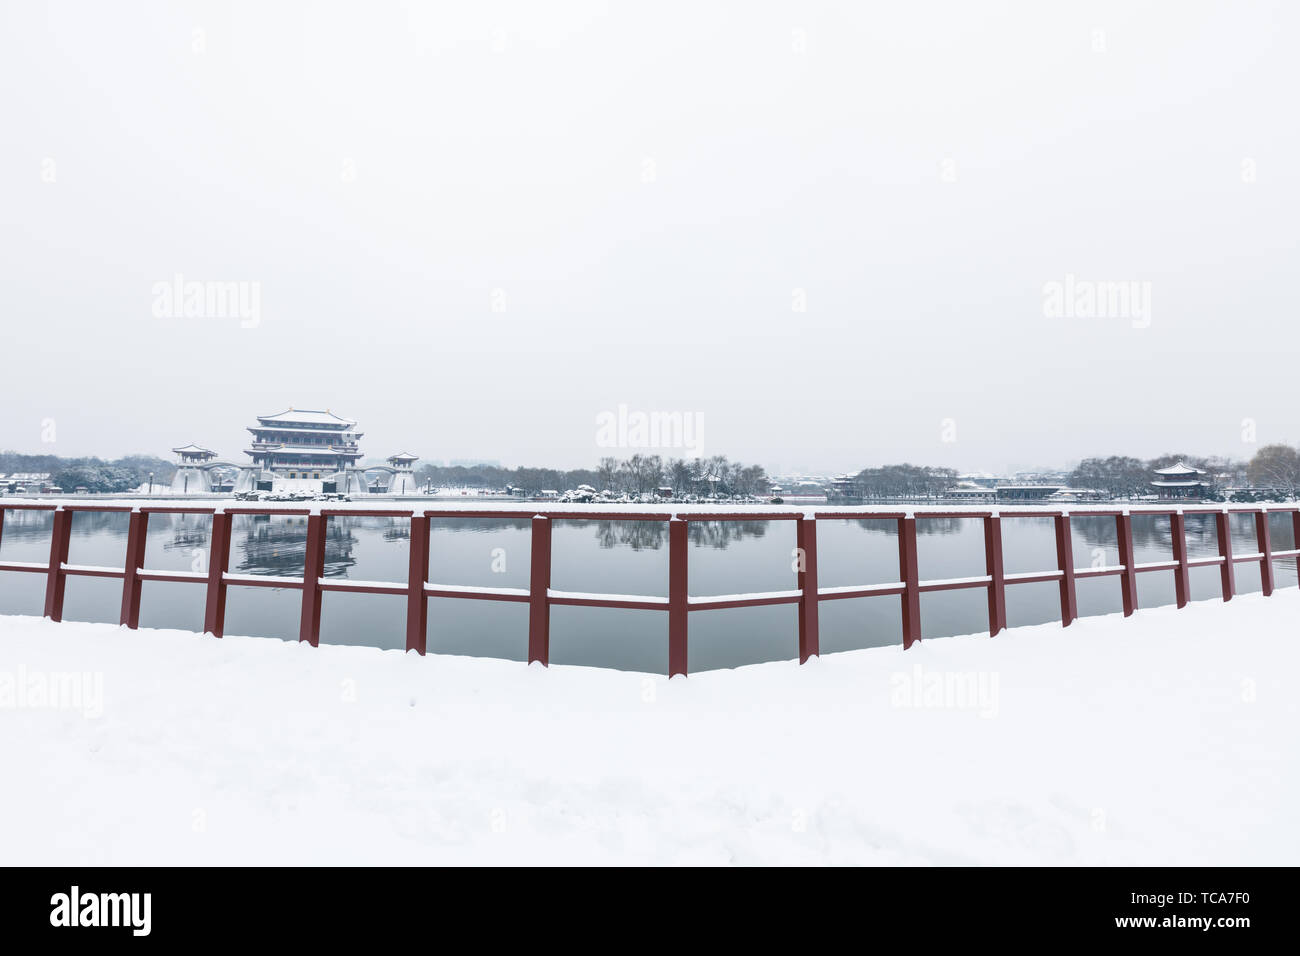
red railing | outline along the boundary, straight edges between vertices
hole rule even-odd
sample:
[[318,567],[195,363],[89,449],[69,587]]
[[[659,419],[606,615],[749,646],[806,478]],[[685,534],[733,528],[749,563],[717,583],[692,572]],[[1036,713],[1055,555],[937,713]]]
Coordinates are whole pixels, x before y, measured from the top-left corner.
[[[669,676],[688,673],[688,614],[696,611],[789,604],[797,605],[799,662],[819,654],[818,606],[823,601],[876,596],[899,596],[904,649],[920,639],[920,594],[981,587],[987,591],[990,635],[1006,628],[1006,586],[1055,581],[1059,586],[1062,625],[1067,626],[1077,618],[1076,579],[1118,576],[1125,617],[1138,608],[1136,574],[1161,571],[1174,573],[1177,607],[1189,602],[1189,568],[1219,566],[1223,601],[1235,595],[1235,564],[1258,562],[1264,596],[1274,592],[1273,559],[1300,557],[1300,549],[1272,551],[1268,519],[1271,512],[1291,513],[1296,542],[1300,544],[1300,509],[1296,506],[1230,508],[1201,506],[1118,509],[881,512],[864,508],[805,512],[670,510],[649,512],[564,510],[475,510],[334,509],[20,502],[0,504],[0,541],[3,535],[4,509],[54,511],[49,560],[45,563],[0,562],[0,570],[46,574],[44,616],[61,621],[66,580],[70,574],[123,579],[120,624],[138,627],[143,581],[205,584],[204,633],[223,636],[227,590],[230,585],[300,589],[302,593],[299,639],[316,647],[320,635],[322,594],[330,591],[406,596],[407,605],[406,649],[425,654],[429,597],[519,602],[529,604],[528,660],[548,664],[550,607],[569,606],[667,611]],[[648,521],[669,523],[668,596],[592,594],[551,589],[551,533],[554,520]],[[688,594],[689,522],[793,521],[800,562],[793,590],[693,597]],[[436,584],[428,581],[430,520],[437,518],[517,519],[531,515],[531,562],[529,588],[495,588]],[[331,517],[392,517],[410,520],[409,576],[405,583],[323,579],[327,523]],[[818,520],[890,520],[898,522],[899,582],[826,588],[818,587],[817,526]],[[229,573],[232,520],[236,514],[308,516],[306,554],[303,578]],[[985,575],[947,580],[919,580],[916,521],[934,518],[982,519],[987,569]],[[149,570],[143,566],[149,517],[153,513],[212,515],[208,568],[205,572]],[[130,513],[124,568],[68,564],[72,516],[77,511]],[[1003,567],[1001,520],[1005,518],[1053,518],[1058,568],[1044,571],[1006,574]],[[1120,555],[1118,565],[1083,568],[1074,567],[1070,518],[1114,516]],[[1170,516],[1173,554],[1170,561],[1135,564],[1132,525],[1133,514]],[[1214,514],[1219,555],[1189,559],[1185,535],[1185,514]],[[1233,513],[1254,515],[1257,552],[1233,554],[1229,521]]]

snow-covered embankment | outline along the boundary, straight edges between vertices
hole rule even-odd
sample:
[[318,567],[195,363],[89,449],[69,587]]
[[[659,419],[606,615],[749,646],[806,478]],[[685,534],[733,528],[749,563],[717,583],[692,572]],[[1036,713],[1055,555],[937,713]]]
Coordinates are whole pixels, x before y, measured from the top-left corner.
[[0,842],[6,864],[397,862],[1295,864],[1299,859],[1300,708],[1292,681],[1300,663],[1300,593],[1290,588],[1274,595],[1140,611],[1134,619],[1108,617],[921,644],[829,656],[806,665],[778,663],[676,679],[582,668],[325,647],[9,617],[0,619],[0,738],[9,771],[0,798]]

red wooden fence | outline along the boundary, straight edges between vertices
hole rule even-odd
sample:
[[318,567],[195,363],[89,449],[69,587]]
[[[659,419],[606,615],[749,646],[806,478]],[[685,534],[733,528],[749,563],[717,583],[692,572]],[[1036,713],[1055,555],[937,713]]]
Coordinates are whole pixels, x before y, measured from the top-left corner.
[[[529,511],[272,508],[21,502],[0,506],[0,541],[4,530],[4,509],[54,511],[49,559],[46,563],[0,562],[0,570],[46,574],[44,616],[61,621],[67,576],[122,578],[121,625],[138,627],[143,581],[187,582],[206,586],[204,633],[223,635],[227,590],[230,585],[301,589],[300,641],[319,644],[322,594],[333,591],[405,596],[407,603],[406,649],[425,654],[428,597],[520,602],[529,605],[528,660],[548,664],[550,607],[573,606],[667,611],[669,676],[688,673],[688,614],[704,610],[789,604],[797,605],[798,655],[801,663],[819,654],[818,608],[822,601],[875,596],[898,596],[901,602],[902,640],[905,649],[921,638],[920,594],[980,587],[987,591],[990,635],[1006,628],[1006,586],[1025,583],[1057,582],[1064,627],[1077,619],[1076,579],[1112,576],[1119,578],[1124,616],[1138,609],[1136,575],[1149,572],[1173,572],[1178,608],[1189,602],[1189,568],[1219,566],[1223,601],[1234,595],[1236,563],[1259,563],[1263,595],[1274,592],[1273,560],[1300,556],[1300,549],[1271,551],[1268,513],[1291,513],[1296,542],[1300,544],[1300,507],[1244,508],[1207,507],[1119,509],[883,512],[864,509],[802,513],[759,510],[736,512]],[[667,596],[589,594],[551,589],[551,529],[555,519],[668,522],[669,563]],[[793,521],[797,546],[794,590],[691,598],[688,593],[689,522]],[[526,589],[444,585],[427,582],[431,518],[518,518],[532,515],[530,586]],[[343,516],[403,517],[411,522],[409,571],[407,583],[325,579],[326,521]],[[817,526],[818,520],[893,520],[898,528],[899,580],[891,583],[823,588],[818,585]],[[232,518],[236,514],[308,515],[307,548],[303,578],[229,573]],[[916,521],[937,518],[982,519],[987,573],[981,576],[943,580],[919,579]],[[144,568],[148,519],[154,513],[209,514],[213,516],[207,571],[163,571]],[[72,517],[76,511],[130,513],[124,568],[68,564]],[[1008,575],[1003,568],[1001,520],[1006,517],[1054,519],[1057,569]],[[1070,517],[1115,517],[1120,560],[1116,566],[1074,567]],[[1131,515],[1168,515],[1171,522],[1172,560],[1135,564]],[[1190,513],[1215,514],[1219,555],[1188,559],[1184,515]],[[1228,523],[1232,512],[1254,515],[1258,551],[1234,555]]]

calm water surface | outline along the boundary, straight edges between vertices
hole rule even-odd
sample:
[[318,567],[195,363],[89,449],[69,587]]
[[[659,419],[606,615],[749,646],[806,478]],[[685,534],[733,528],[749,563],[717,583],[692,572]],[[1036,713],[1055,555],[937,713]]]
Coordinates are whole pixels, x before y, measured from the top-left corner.
[[[565,519],[554,524],[552,588],[574,591],[666,595],[668,565],[667,528],[664,522],[610,522]],[[694,596],[793,588],[793,521],[690,524],[689,591]],[[660,673],[667,671],[667,616],[664,612],[560,607],[551,609],[551,661]],[[529,519],[453,519],[432,522],[429,579],[435,583],[527,588],[529,577]],[[693,612],[690,617],[689,666],[693,672],[797,656],[796,607],[786,606]],[[428,648],[435,652],[525,660],[527,645],[527,604],[430,598]],[[819,582],[822,588],[898,581],[897,531],[892,518],[818,522]],[[325,577],[405,583],[410,536],[405,518],[340,517],[328,521]],[[230,565],[236,573],[301,577],[305,560],[306,517],[235,516]],[[321,642],[393,648],[405,647],[405,599],[396,595],[324,594]],[[901,643],[900,600],[891,596],[822,602],[820,612],[822,653]],[[983,532],[981,519],[917,517],[919,568],[922,580],[984,574]],[[229,587],[226,632],[296,640],[301,597],[295,589]],[[151,514],[144,566],[164,570],[205,570],[211,523],[209,516]],[[69,563],[121,567],[126,554],[127,514],[76,512],[73,517]],[[972,589],[921,595],[922,637],[934,638],[987,629],[986,590]],[[141,626],[202,630],[205,588],[197,583],[144,582]],[[1003,518],[1004,561],[1007,573],[1055,569],[1053,521],[1036,518]],[[53,520],[51,512],[7,511],[0,541],[0,561],[47,561]],[[121,597],[120,580],[72,576],[67,581],[64,619],[117,623]],[[1119,564],[1114,517],[1072,518],[1075,565]],[[1059,588],[1048,582],[1007,587],[1009,626],[1059,621]],[[45,580],[41,574],[0,571],[0,613],[41,615]],[[1139,563],[1173,559],[1168,516],[1133,515],[1135,558]],[[1077,581],[1080,616],[1121,611],[1119,579],[1107,578]],[[1138,574],[1138,605],[1146,607],[1175,603],[1172,571]],[[1192,557],[1218,554],[1213,516],[1186,515],[1188,550]],[[1256,552],[1253,515],[1231,516],[1233,552]],[[1192,600],[1219,596],[1218,569],[1211,567],[1190,570]],[[1290,516],[1272,515],[1270,528],[1274,550],[1294,548]],[[1244,562],[1235,568],[1240,592],[1260,590],[1258,565]],[[1276,561],[1279,585],[1295,584],[1295,560]]]

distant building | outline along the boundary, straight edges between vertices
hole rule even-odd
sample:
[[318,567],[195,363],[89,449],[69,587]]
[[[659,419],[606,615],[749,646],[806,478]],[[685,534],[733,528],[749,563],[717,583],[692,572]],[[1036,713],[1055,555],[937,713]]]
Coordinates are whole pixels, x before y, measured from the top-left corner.
[[1061,490],[1065,486],[1061,484],[1005,484],[997,486],[994,490],[997,501],[1044,501]]
[[1209,482],[1203,480],[1204,471],[1193,467],[1180,460],[1174,465],[1155,470],[1151,484],[1155,489],[1158,497],[1163,500],[1200,500],[1205,498],[1209,489]]
[[213,491],[213,475],[207,464],[216,458],[215,452],[194,443],[171,449],[178,457],[178,464],[170,486],[170,493],[175,494],[199,494]]
[[246,451],[254,463],[242,472],[236,490],[298,491],[311,493],[330,492],[366,494],[368,490],[363,473],[356,469],[356,463],[362,456],[358,440],[364,434],[356,430],[356,421],[325,411],[291,408],[275,415],[258,416],[259,425],[247,428],[253,435],[251,446]]
[[829,501],[849,501],[860,500],[862,496],[862,489],[856,475],[844,474],[831,480],[826,487],[827,496]]
[[1104,501],[1111,497],[1109,493],[1104,490],[1096,489],[1064,487],[1055,492],[1049,500],[1056,502],[1071,502]]
[[418,493],[414,472],[414,463],[419,460],[417,456],[403,452],[390,456],[387,460],[393,471],[388,487],[388,493],[394,495],[413,495]]
[[958,484],[946,490],[943,495],[947,499],[974,501],[991,501],[995,499],[996,495],[995,489],[970,481],[959,481]]
[[7,494],[41,494],[54,493],[60,491],[50,483],[50,473],[14,473],[7,475],[0,474],[0,493]]

